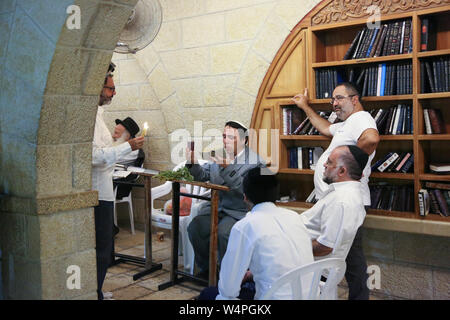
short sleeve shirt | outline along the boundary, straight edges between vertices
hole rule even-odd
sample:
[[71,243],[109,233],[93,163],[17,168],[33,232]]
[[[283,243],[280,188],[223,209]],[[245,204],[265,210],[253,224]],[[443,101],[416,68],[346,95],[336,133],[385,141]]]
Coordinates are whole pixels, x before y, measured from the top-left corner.
[[[323,181],[324,165],[332,151],[338,146],[347,145],[356,145],[358,140],[363,132],[368,129],[377,129],[376,123],[372,116],[367,111],[360,111],[353,114],[344,121],[339,123],[333,124],[329,127],[330,132],[333,136],[333,137],[329,146],[318,160],[314,174],[314,183],[316,196],[317,200],[323,198],[329,188],[329,185]],[[368,185],[369,178],[371,171],[371,162],[375,155],[375,150],[370,156],[367,164],[363,172],[363,176],[361,179],[361,186],[364,205],[370,205],[370,193]]]

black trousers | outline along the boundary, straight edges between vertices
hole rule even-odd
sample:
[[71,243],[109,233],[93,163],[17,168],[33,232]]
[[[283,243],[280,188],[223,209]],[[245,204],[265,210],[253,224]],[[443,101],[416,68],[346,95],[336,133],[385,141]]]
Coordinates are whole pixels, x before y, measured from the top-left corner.
[[102,288],[108,267],[110,266],[112,257],[111,253],[113,249],[113,201],[104,201],[100,200],[98,206],[94,207],[95,222],[96,244],[97,279],[98,288],[97,286],[98,299],[103,300]]
[[369,290],[367,286],[367,279],[368,279],[366,259],[363,252],[362,241],[362,225],[358,230],[355,237],[352,245],[346,259],[347,269],[346,267],[345,277],[348,284],[349,292],[348,300],[369,300]]

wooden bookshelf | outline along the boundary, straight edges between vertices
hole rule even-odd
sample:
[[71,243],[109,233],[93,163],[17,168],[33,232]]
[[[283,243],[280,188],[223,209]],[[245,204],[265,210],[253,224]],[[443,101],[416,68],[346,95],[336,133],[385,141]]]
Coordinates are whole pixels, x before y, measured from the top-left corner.
[[[312,204],[304,202],[314,187],[313,180],[314,171],[288,168],[287,148],[321,146],[325,149],[330,144],[330,138],[319,135],[283,135],[283,107],[294,106],[291,99],[296,93],[303,93],[305,87],[309,88],[310,104],[315,110],[331,110],[330,99],[317,99],[315,71],[325,68],[341,68],[345,70],[384,63],[410,63],[412,70],[412,89],[409,94],[363,97],[362,102],[367,110],[399,104],[412,104],[413,133],[404,135],[381,135],[381,140],[372,163],[388,152],[394,150],[414,152],[414,172],[408,173],[372,172],[370,180],[396,185],[413,185],[414,195],[414,212],[405,212],[369,209],[368,216],[391,218],[397,223],[404,221],[422,223],[444,223],[450,232],[450,217],[443,217],[433,214],[423,217],[419,216],[418,192],[427,181],[450,182],[450,175],[437,175],[430,172],[427,165],[434,162],[450,162],[450,92],[426,93],[421,92],[420,62],[424,60],[450,56],[450,4],[446,2],[427,2],[416,0],[407,0],[409,6],[398,3],[382,4],[381,24],[407,19],[411,19],[412,52],[400,54],[347,60],[342,60],[357,33],[366,26],[368,14],[352,1],[339,2],[330,0],[321,2],[293,29],[279,50],[268,70],[258,93],[250,127],[257,129],[279,129],[279,135],[269,148],[272,156],[279,159],[280,196],[289,195],[291,190],[296,189],[297,201],[281,204],[288,207],[309,208]],[[446,124],[447,134],[426,134],[423,115],[423,108],[437,108],[441,110]],[[421,25],[423,19],[428,19],[432,25],[428,51],[420,51]],[[427,228],[415,227],[415,232]],[[397,229],[405,231],[400,225]]]

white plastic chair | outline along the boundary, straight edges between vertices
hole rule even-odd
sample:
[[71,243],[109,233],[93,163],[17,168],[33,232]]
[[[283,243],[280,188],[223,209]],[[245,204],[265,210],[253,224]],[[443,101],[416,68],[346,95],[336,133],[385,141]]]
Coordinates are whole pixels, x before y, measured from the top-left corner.
[[[193,274],[194,268],[194,251],[188,236],[187,227],[192,220],[198,213],[198,207],[203,200],[192,198],[192,202],[190,214],[189,216],[180,216],[179,223],[179,254],[183,254],[183,264],[185,270],[189,270],[190,274]],[[172,191],[172,182],[168,181],[161,185],[151,189],[152,220],[152,225],[158,227],[171,230],[172,228],[172,215],[165,214],[164,209],[154,209],[154,200],[168,194]],[[198,186],[188,185],[182,185],[181,187],[188,189],[188,193],[204,196],[210,196],[210,190]],[[186,162],[182,162],[172,170],[175,171],[184,166]],[[206,160],[198,160],[199,164],[201,165],[207,162]]]
[[[288,272],[276,279],[267,292],[263,296],[260,300],[270,300],[278,290],[284,286],[290,286],[293,300],[337,300],[337,286],[344,277],[346,266],[345,260],[338,258],[327,258],[296,268]],[[328,273],[326,282],[321,282],[321,277],[324,273],[326,269]]]

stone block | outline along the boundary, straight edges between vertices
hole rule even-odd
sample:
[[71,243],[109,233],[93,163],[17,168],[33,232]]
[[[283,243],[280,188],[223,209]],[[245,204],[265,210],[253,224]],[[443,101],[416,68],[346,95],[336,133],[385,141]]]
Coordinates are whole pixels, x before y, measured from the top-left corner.
[[120,81],[121,85],[126,85],[133,84],[142,83],[146,82],[146,74],[140,66],[136,58],[131,60],[123,60],[119,61],[118,68],[120,75]]
[[49,0],[44,1],[24,0],[17,0],[17,4],[26,11],[29,16],[34,20],[50,39],[55,45],[60,35],[62,25],[65,26],[66,20],[69,16],[66,12],[68,6],[73,4],[73,0],[64,0],[56,2]]
[[198,48],[194,48],[164,52],[160,53],[161,59],[168,72],[170,79],[183,78],[209,74],[209,47],[200,47]]
[[[263,25],[267,17],[273,8],[273,3],[269,3],[251,7],[244,8],[227,12],[225,19],[226,36],[226,40],[230,41],[247,40],[254,39]],[[245,24],[241,23],[245,20]]]
[[269,64],[263,59],[255,53],[251,51],[248,55],[242,69],[239,83],[238,88],[248,93],[248,94],[256,96],[262,81],[267,71]]
[[[96,263],[96,256],[95,249],[94,249],[84,251],[75,253],[70,255],[42,261],[42,283],[44,284],[42,290],[42,299],[47,300],[72,299],[78,296],[87,295],[96,291],[97,286]],[[78,266],[80,273],[80,289],[74,288],[69,290],[68,283],[68,279],[70,284],[70,277],[75,273],[68,268],[71,266]]]
[[442,269],[434,269],[433,272],[433,299],[436,300],[450,300],[450,271]]
[[417,299],[422,300],[429,299],[433,299],[433,283],[432,270],[430,269],[415,265],[399,263],[385,263],[380,260],[374,260],[368,260],[368,265],[379,265],[381,272],[381,290],[375,289],[375,293],[380,293],[395,297],[406,299]]
[[95,249],[95,232],[94,209],[92,208],[87,208],[85,209],[75,210],[73,214],[74,214],[74,231],[76,238],[76,247],[78,252],[84,251],[86,250]]
[[48,73],[52,59],[52,56],[56,45],[50,41],[47,35],[42,32],[40,28],[36,25],[22,9],[18,5],[14,18],[13,27],[10,34],[11,34],[8,45],[8,51],[12,53],[8,55],[5,62],[8,68],[17,74],[39,92],[43,91],[45,87]]
[[174,87],[182,107],[198,107],[203,105],[203,82],[204,82],[202,78],[190,78],[186,79],[180,79],[171,81]]
[[126,23],[131,14],[133,8],[124,6],[112,5],[101,3],[98,6],[98,10],[92,19],[90,25],[87,29],[87,34],[86,39],[82,42],[83,47],[108,50],[114,50],[117,44],[118,38]]
[[135,58],[138,62],[140,66],[147,76],[149,75],[154,68],[159,62],[160,60],[158,55],[154,49],[153,44],[151,44],[139,51],[135,54]]
[[270,15],[264,24],[264,25],[258,35],[258,37],[254,43],[253,50],[258,53],[268,61],[272,61],[275,55],[283,43],[285,39],[288,35],[290,31],[282,22],[279,18],[274,15]]
[[[57,47],[54,54],[47,81],[46,94],[69,95],[80,95],[85,94],[94,95],[98,97],[104,82],[104,76],[106,73],[108,65],[111,60],[112,53],[101,51],[92,50],[77,48],[61,47]],[[91,66],[92,61],[96,62],[96,66]]]
[[43,298],[41,294],[42,290],[41,267],[38,261],[28,260],[18,256],[8,255],[4,256],[5,261],[3,265],[5,266],[4,274],[9,275],[4,278],[5,298],[13,300],[38,300]]
[[392,261],[394,260],[394,233],[390,231],[375,229],[363,228],[363,250],[365,255],[369,258],[386,259]]
[[139,109],[140,101],[139,86],[135,85],[129,85],[125,86],[121,85],[116,87],[116,95],[114,96],[110,105],[106,106],[105,112],[118,111],[135,111]]
[[230,119],[241,119],[239,120],[248,127],[250,126],[251,119],[254,108],[256,97],[249,94],[240,90],[235,90],[233,99],[232,104],[231,115]]
[[72,210],[96,206],[98,205],[98,192],[94,190],[93,191],[73,193],[62,195],[53,196],[47,197],[41,197],[36,199],[36,211],[38,215],[42,215],[54,213],[56,212]]
[[308,0],[302,1],[302,6],[295,0],[280,0],[276,5],[273,12],[279,17],[280,17],[286,27],[290,29],[290,30],[294,28],[298,23],[318,2],[317,0]]
[[190,47],[195,47],[221,43],[225,40],[224,19],[225,18],[224,14],[214,14],[210,15],[202,16],[182,20],[182,29],[183,33],[182,37],[183,41],[183,45],[185,48]]
[[92,177],[91,173],[92,163],[92,143],[86,143],[80,144],[73,145],[72,150],[72,186],[73,190],[80,191],[87,191],[91,190],[92,186]]
[[231,108],[226,106],[224,107],[216,107],[194,108],[189,109],[189,113],[185,113],[184,118],[186,126],[186,129],[190,132],[193,137],[194,133],[194,122],[198,120],[198,130],[200,134],[204,134],[209,129],[213,130],[217,130],[222,132],[224,127],[225,122],[228,120]]
[[219,45],[211,47],[211,74],[232,73],[238,73],[241,68],[242,64],[247,53],[249,48],[249,42],[241,42],[237,43],[232,43]]
[[261,3],[268,2],[265,0],[230,0],[226,1],[218,0],[206,0],[206,11],[207,13],[228,10],[247,7]]
[[[36,145],[17,137],[2,133],[2,140],[4,148],[9,151],[2,154],[3,161],[2,165],[3,175],[3,181],[2,183],[6,192],[11,196],[18,196],[24,198],[35,196],[36,172]],[[22,155],[19,157],[16,155]]]
[[3,0],[0,4],[0,13],[10,13],[14,11],[15,7],[16,0]]
[[75,224],[79,215],[77,211],[69,211],[65,212],[39,216],[40,230],[40,245],[41,249],[40,258],[44,260],[48,259],[52,259],[57,257],[74,253],[77,249],[77,235],[75,232]]
[[1,248],[3,252],[2,256],[5,257],[9,255],[24,257],[26,256],[27,246],[27,226],[25,216],[22,214],[18,214],[3,212],[1,212],[0,225],[1,236],[2,244]]
[[160,0],[162,8],[164,21],[169,21],[176,20],[188,17],[196,16],[204,13],[205,11],[204,4],[204,0],[192,0],[188,1],[184,0]]
[[182,46],[182,31],[181,22],[179,20],[175,21],[163,22],[159,31],[157,35],[152,43],[153,48],[157,51],[174,50],[180,49]]
[[450,268],[450,238],[427,235],[413,234],[409,233],[397,232],[394,235],[394,259],[397,261],[412,263],[416,263],[431,266],[446,268]]
[[203,94],[204,106],[208,107],[211,106],[225,106],[230,105],[232,100],[233,94],[237,79],[237,75],[225,75],[227,76],[203,77]]
[[37,176],[36,191],[38,196],[61,194],[68,193],[72,190],[72,159],[70,145],[47,146],[41,145],[37,147],[37,159],[36,164]]
[[167,161],[170,155],[170,151],[168,147],[168,143],[167,138],[151,138],[153,139],[149,139],[149,147],[151,151],[151,153],[147,155],[148,160],[149,162],[160,161]]
[[144,84],[139,86],[139,93],[140,97],[139,104],[139,109],[142,110],[160,110],[161,108],[158,98],[155,93],[151,85],[147,84]]
[[[13,18],[12,14],[1,14],[0,17],[0,30],[3,30],[0,34],[0,43],[5,44],[7,44],[10,36],[12,24],[12,18]],[[6,45],[2,45],[1,47],[0,45],[0,63],[6,56],[7,51],[7,47]],[[0,4],[0,14],[2,9],[1,7],[4,6],[6,8],[5,4]]]
[[160,102],[170,96],[174,91],[169,77],[167,73],[163,68],[162,64],[158,64],[153,70],[149,76],[148,80]]
[[174,94],[161,103],[161,109],[163,113],[166,120],[167,133],[169,134],[178,129],[181,129],[185,127],[183,116],[184,112],[184,108],[180,106],[178,101],[177,94]]

